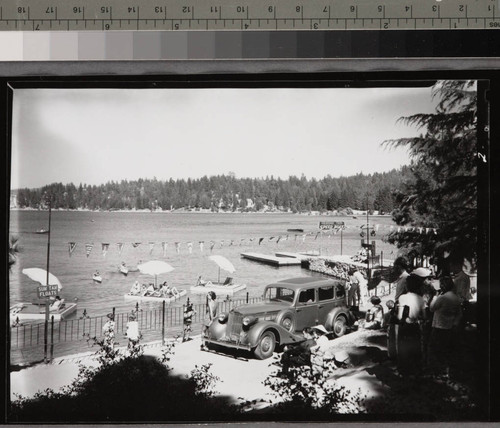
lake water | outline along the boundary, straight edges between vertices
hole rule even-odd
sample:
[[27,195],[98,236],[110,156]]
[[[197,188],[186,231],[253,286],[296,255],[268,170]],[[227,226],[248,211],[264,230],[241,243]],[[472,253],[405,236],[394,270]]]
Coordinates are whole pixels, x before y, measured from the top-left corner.
[[[134,308],[135,302],[123,300],[134,281],[151,282],[154,278],[137,272],[124,276],[117,271],[121,260],[131,267],[149,260],[163,260],[172,265],[176,270],[158,277],[159,282],[167,281],[179,289],[187,289],[189,298],[195,303],[204,303],[205,295],[190,295],[189,290],[201,273],[205,279],[217,280],[218,267],[207,257],[212,254],[223,255],[234,264],[236,271],[234,275],[235,282],[247,284],[247,289],[235,294],[234,298],[244,298],[247,291],[251,297],[261,295],[265,284],[294,276],[312,275],[308,271],[299,267],[286,267],[276,268],[241,258],[241,252],[257,252],[272,255],[277,251],[301,252],[315,250],[324,255],[340,254],[340,233],[329,237],[325,234],[316,235],[320,221],[344,221],[348,227],[343,233],[343,254],[353,254],[360,249],[360,226],[366,223],[366,217],[335,217],[289,214],[193,213],[127,212],[79,212],[53,211],[52,216],[50,258],[50,272],[59,278],[63,286],[61,295],[68,303],[77,299],[78,311],[73,317],[80,317],[85,308],[91,317],[109,313],[114,306],[117,312],[127,312]],[[48,227],[48,211],[11,211],[10,233],[19,237],[20,255],[10,274],[9,283],[10,303],[37,301],[37,284],[21,273],[22,269],[33,267],[46,268],[47,254],[47,235],[33,233],[37,230]],[[393,246],[383,242],[382,237],[393,223],[389,217],[370,217],[370,224],[381,224],[380,232],[369,240],[376,240],[378,253],[381,249],[387,257],[393,258],[397,250]],[[293,228],[299,228],[315,234],[302,239],[302,234],[286,231]],[[102,284],[93,284],[92,275],[98,269],[103,278]],[[85,243],[94,243],[93,250],[87,258],[85,250]],[[103,257],[100,243],[110,243],[108,253]],[[77,242],[77,247],[69,257],[68,242]],[[160,305],[154,302],[141,304],[145,310]],[[182,306],[186,301],[185,296],[170,306]],[[161,242],[167,242],[167,251],[164,257]],[[116,244],[125,243],[120,255]],[[180,242],[180,254],[176,252],[175,242]],[[199,241],[204,241],[204,251],[200,250]],[[215,241],[215,247],[210,252],[210,241]],[[131,244],[136,242],[142,243],[136,249]],[[192,253],[188,249],[188,242],[192,242]],[[150,242],[156,243],[150,252]],[[225,278],[225,273],[221,271],[221,278]],[[260,245],[259,238],[265,238]]]

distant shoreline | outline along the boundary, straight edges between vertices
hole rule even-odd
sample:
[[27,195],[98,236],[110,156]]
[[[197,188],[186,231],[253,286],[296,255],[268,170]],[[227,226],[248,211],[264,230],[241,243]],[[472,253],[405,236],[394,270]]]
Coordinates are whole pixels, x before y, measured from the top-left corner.
[[[67,209],[58,208],[51,211],[70,212],[83,212],[106,213],[150,213],[154,214],[158,213],[167,214],[271,214],[275,215],[284,214],[289,214],[307,216],[318,216],[343,217],[366,216],[366,212],[355,210],[351,213],[339,212],[320,212],[316,211],[308,212],[300,212],[294,213],[290,211],[271,210],[251,211],[227,211],[223,210],[217,211],[212,211],[208,209],[203,210],[187,209],[165,210],[152,210],[148,209],[138,210],[102,210],[80,209]],[[11,206],[10,211],[32,211],[47,212],[49,209],[23,208],[12,208]],[[376,213],[368,215],[371,217],[390,217],[392,214],[381,214]]]

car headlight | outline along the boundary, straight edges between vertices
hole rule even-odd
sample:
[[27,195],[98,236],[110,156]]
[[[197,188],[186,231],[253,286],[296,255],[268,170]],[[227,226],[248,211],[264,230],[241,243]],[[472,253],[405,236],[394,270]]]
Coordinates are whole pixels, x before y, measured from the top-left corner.
[[221,313],[220,315],[219,313],[218,319],[219,323],[225,323],[227,321],[228,315],[225,313]]
[[257,320],[257,318],[253,316],[247,316],[243,318],[242,323],[242,324],[244,327],[248,327],[255,323]]

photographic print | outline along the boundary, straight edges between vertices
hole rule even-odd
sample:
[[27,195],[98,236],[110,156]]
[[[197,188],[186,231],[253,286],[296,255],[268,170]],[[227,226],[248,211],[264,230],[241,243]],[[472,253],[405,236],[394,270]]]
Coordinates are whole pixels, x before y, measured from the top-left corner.
[[350,85],[230,85],[176,83],[132,85],[114,83],[13,88],[12,96],[10,210],[9,233],[9,421],[26,423],[89,422],[314,421],[473,421],[485,419],[480,380],[487,369],[479,363],[478,270],[481,243],[478,239],[478,171],[483,163],[478,145],[478,81],[467,80]]

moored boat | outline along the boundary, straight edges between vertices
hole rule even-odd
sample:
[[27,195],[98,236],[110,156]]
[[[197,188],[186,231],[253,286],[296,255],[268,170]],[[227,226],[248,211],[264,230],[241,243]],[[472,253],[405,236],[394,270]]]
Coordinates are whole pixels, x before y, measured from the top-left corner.
[[48,234],[49,232],[48,230],[41,228],[43,229],[38,229],[38,230],[34,232],[37,234]]
[[221,294],[224,295],[229,294],[233,294],[239,291],[246,289],[246,284],[234,284],[226,285],[215,283],[209,281],[206,285],[196,285],[190,287],[190,292],[196,294],[204,294],[209,291],[213,291],[217,294]]
[[[21,321],[36,320],[45,320],[45,303],[37,303],[21,302],[10,307],[10,318],[11,324],[17,320]],[[49,317],[54,317],[54,321],[60,321],[66,318],[77,310],[77,303],[65,303],[57,310],[49,312]]]
[[129,271],[129,270],[126,266],[122,264],[119,268],[119,272],[126,276],[128,275]]
[[286,230],[288,231],[286,232],[304,232],[304,229],[300,228],[291,228]]
[[93,274],[93,281],[98,283],[102,283],[102,276],[98,274]]
[[177,294],[168,297],[158,296],[153,296],[149,295],[145,296],[137,295],[129,293],[125,294],[124,297],[127,300],[145,301],[156,302],[160,302],[164,301],[168,303],[175,301],[187,294],[187,290],[180,290]]

